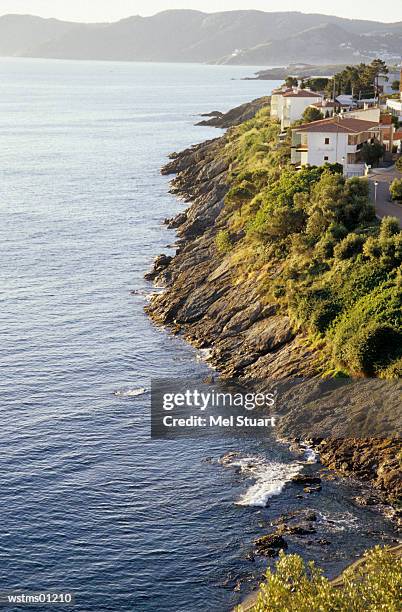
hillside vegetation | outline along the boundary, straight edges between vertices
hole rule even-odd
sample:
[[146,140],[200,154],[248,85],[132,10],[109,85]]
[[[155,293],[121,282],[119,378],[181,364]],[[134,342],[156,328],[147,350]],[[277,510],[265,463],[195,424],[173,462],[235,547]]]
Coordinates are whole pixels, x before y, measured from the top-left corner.
[[312,562],[307,564],[297,555],[286,555],[282,553],[275,572],[267,570],[266,581],[261,586],[256,604],[252,608],[252,612],[274,612],[278,611],[297,612],[309,612],[313,610],[332,611],[352,611],[357,612],[386,610],[388,612],[396,612],[401,609],[401,599],[400,588],[402,577],[402,569],[400,559],[396,559],[388,550],[378,547],[366,553],[364,563],[355,568],[351,567],[343,573],[340,587],[331,583]]
[[229,189],[219,224],[222,228],[216,238],[217,249],[226,256],[234,267],[236,280],[253,275],[262,299],[268,303],[274,300],[289,314],[294,329],[307,332],[311,342],[322,348],[322,372],[328,375],[346,374],[395,378],[402,376],[402,233],[395,218],[384,218],[380,224],[370,203],[367,180],[360,178],[344,179],[339,166],[307,167],[298,172],[290,164],[290,142],[279,140],[279,125],[269,118],[269,109],[263,109],[253,119],[230,130],[224,154],[230,158]]

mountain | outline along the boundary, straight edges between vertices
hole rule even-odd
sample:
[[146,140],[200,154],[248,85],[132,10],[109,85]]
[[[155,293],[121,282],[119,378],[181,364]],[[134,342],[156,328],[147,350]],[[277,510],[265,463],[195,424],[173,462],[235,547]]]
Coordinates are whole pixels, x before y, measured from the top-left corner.
[[209,14],[192,10],[167,10],[150,17],[133,16],[114,23],[96,24],[73,23],[24,15],[7,15],[0,18],[0,56],[12,56],[75,59],[186,62],[254,64],[301,62],[300,61],[330,62],[359,61],[376,55],[387,59],[400,57],[402,50],[402,22],[388,24],[364,20],[353,20],[317,14],[306,14],[299,12],[266,12],[251,10],[221,12]]

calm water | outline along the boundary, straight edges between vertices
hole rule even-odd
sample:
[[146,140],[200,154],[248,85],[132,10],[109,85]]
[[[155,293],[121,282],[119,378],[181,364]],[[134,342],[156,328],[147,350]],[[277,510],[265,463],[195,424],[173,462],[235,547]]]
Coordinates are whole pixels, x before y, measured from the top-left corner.
[[142,276],[152,260],[174,237],[160,223],[183,206],[167,193],[167,180],[158,173],[169,152],[218,134],[216,130],[194,127],[195,113],[228,108],[269,92],[270,83],[231,80],[250,73],[249,68],[153,65],[1,59],[0,109],[1,295],[0,320],[2,357],[0,382],[2,430],[0,441],[0,589],[75,590],[78,610],[167,611],[228,610],[240,597],[232,591],[238,579],[258,575],[262,565],[244,560],[254,536],[262,532],[259,523],[289,508],[308,507],[322,511],[320,530],[333,542],[329,548],[311,547],[306,551],[295,541],[291,547],[321,561],[332,574],[364,548],[359,532],[371,532],[365,543],[377,542],[381,530],[392,536],[391,526],[369,510],[356,510],[350,502],[349,485],[326,484],[320,496],[301,501],[289,485],[266,509],[235,504],[255,482],[217,464],[217,457],[234,448],[259,459],[257,486],[264,489],[286,480],[288,461],[286,453],[266,444],[225,440],[160,442],[149,440],[149,393],[130,397],[130,391],[149,387],[150,377],[200,374],[207,370],[190,347],[151,325],[143,313],[144,296],[130,294],[130,290],[150,291]]

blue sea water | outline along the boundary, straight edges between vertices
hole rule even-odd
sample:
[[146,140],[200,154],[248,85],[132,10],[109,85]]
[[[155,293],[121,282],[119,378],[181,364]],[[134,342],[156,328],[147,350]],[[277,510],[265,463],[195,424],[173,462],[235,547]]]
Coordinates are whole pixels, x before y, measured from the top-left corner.
[[[0,592],[13,589],[75,591],[78,611],[228,611],[258,577],[264,564],[245,559],[255,536],[262,533],[260,524],[287,510],[308,507],[321,513],[320,529],[331,541],[331,547],[306,546],[295,540],[290,548],[322,562],[329,574],[335,573],[368,545],[393,536],[392,525],[369,509],[357,509],[350,500],[354,489],[347,483],[326,482],[320,496],[300,500],[290,485],[265,508],[235,502],[253,499],[256,485],[260,493],[282,485],[293,461],[286,450],[270,443],[226,439],[162,441],[150,439],[149,385],[151,377],[193,376],[208,372],[195,350],[150,323],[142,310],[151,287],[142,278],[152,261],[175,237],[160,222],[184,207],[168,193],[168,180],[158,172],[170,152],[219,134],[218,130],[194,127],[198,113],[229,108],[269,92],[276,82],[238,80],[250,74],[250,68],[177,65],[1,59],[0,128],[0,302],[1,357],[0,516]],[[235,450],[257,462],[258,470],[239,474],[217,462],[222,453]],[[243,592],[233,591],[241,579]]]

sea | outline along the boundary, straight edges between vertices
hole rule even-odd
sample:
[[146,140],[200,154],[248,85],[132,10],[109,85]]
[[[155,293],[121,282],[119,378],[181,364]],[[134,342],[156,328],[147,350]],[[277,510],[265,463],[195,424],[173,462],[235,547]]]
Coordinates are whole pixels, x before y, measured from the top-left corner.
[[[318,562],[331,577],[373,544],[392,541],[395,535],[391,522],[372,508],[356,506],[357,483],[327,480],[319,493],[304,496],[289,480],[315,456],[307,448],[305,458],[295,458],[284,444],[264,439],[218,437],[159,440],[150,438],[150,387],[152,378],[202,377],[211,373],[203,354],[149,320],[143,310],[154,288],[142,278],[160,252],[172,254],[175,235],[161,223],[186,206],[169,194],[168,178],[159,173],[169,153],[221,134],[219,129],[195,127],[201,113],[229,108],[269,93],[278,82],[241,79],[257,70],[251,67],[71,61],[0,58],[0,320],[1,342],[0,379],[1,417],[0,454],[0,591],[75,593],[75,609],[80,611],[227,612],[255,587],[270,560],[253,556],[253,539],[267,532],[280,513],[308,509],[317,513],[317,534],[307,539],[294,537],[288,549]],[[230,461],[220,459],[231,451]]]

